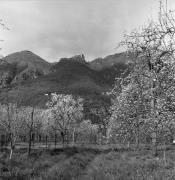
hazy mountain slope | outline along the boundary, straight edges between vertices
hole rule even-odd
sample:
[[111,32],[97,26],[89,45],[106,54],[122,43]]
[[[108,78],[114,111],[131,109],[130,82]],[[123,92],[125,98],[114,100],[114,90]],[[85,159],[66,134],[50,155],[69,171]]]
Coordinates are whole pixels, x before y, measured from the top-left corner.
[[15,69],[14,66],[6,62],[7,61],[0,60],[0,87],[3,87],[11,83],[11,82],[14,77],[14,72],[15,74],[14,69]]
[[45,74],[49,73],[51,65],[47,62],[38,56],[33,53],[29,51],[23,51],[15,53],[14,53],[2,58],[0,65],[0,87],[8,85],[12,83],[29,79],[33,79]]
[[112,67],[116,64],[121,63],[119,64],[124,64],[128,61],[128,57],[127,57],[126,53],[120,53],[116,54],[107,56],[104,58],[98,58],[94,60],[89,63],[91,69],[98,70],[100,70]]
[[17,64],[19,66],[28,66],[28,68],[38,69],[43,71],[45,74],[49,72],[50,64],[51,63],[49,63],[37,55],[29,51],[23,51],[19,52],[13,53],[3,58],[3,60],[4,60],[9,63],[12,64]]
[[[120,75],[127,67],[125,64],[121,63],[115,64],[115,66],[104,68],[101,70],[93,70],[85,60],[84,56],[80,55],[79,56],[75,56],[71,58],[62,58],[59,62],[54,64],[51,69],[49,73],[38,77],[34,79],[30,78],[27,80],[21,82],[20,84],[16,85],[12,83],[9,87],[9,96],[11,99],[15,99],[17,92],[17,90],[20,91],[21,97],[23,104],[28,105],[36,104],[41,106],[45,104],[47,98],[44,94],[49,94],[53,92],[65,93],[89,97],[94,97],[100,95],[104,92],[109,90],[114,82],[115,77]],[[1,92],[1,100],[4,98]],[[23,69],[22,72],[26,72]]]
[[[87,99],[99,99],[103,99],[102,94],[112,88],[112,86],[114,83],[115,77],[119,77],[127,68],[127,65],[121,61],[112,58],[115,57],[121,57],[121,55],[114,55],[108,56],[102,60],[100,66],[94,66],[94,62],[86,62],[84,55],[78,55],[71,58],[63,58],[57,63],[51,65],[38,56],[28,51],[24,51],[12,54],[4,58],[3,59],[0,64],[0,75],[2,79],[6,74],[8,78],[3,78],[9,80],[5,83],[8,85],[9,97],[10,101],[16,100],[15,99],[18,91],[20,95],[20,100],[23,105],[35,105],[44,106],[48,98],[47,94],[54,92],[69,94],[79,95]],[[3,88],[5,89],[1,89],[0,100],[3,101],[7,88]],[[115,62],[113,65],[105,62]]]

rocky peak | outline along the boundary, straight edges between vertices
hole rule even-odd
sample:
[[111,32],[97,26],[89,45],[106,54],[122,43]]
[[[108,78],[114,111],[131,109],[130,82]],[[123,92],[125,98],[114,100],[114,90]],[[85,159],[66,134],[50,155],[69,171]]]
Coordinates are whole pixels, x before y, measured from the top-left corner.
[[79,54],[81,55],[76,55],[72,57],[73,60],[84,63],[86,62],[84,54]]
[[61,58],[60,61],[66,61],[64,60],[68,61],[72,61],[81,63],[85,64],[88,62],[86,62],[84,54],[79,54],[81,55],[76,55],[70,58]]

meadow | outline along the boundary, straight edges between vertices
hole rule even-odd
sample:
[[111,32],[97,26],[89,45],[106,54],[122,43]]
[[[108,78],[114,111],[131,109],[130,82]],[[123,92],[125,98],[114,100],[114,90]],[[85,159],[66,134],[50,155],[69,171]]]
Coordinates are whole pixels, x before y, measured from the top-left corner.
[[78,146],[76,147],[68,147],[52,149],[33,149],[30,156],[28,156],[26,148],[15,149],[13,157],[11,161],[9,161],[9,150],[5,149],[1,150],[0,155],[0,179],[5,180],[75,180],[171,180],[175,179],[175,147],[173,146],[159,147],[157,157],[154,156],[150,147],[145,147],[138,150],[134,148],[118,147],[109,148],[97,146],[85,147]]

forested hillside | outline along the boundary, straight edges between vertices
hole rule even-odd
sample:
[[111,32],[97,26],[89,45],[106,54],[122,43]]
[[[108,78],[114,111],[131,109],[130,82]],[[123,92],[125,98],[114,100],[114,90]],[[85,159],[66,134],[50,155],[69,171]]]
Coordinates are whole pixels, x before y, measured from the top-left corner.
[[[93,62],[87,62],[84,56],[80,55],[75,56],[71,58],[62,58],[58,63],[50,64],[42,59],[36,55],[28,51],[24,51],[15,53],[5,57],[1,60],[2,62],[0,66],[1,78],[1,82],[2,92],[0,96],[2,101],[4,97],[3,93],[8,87],[9,97],[12,101],[16,97],[17,91],[21,94],[22,102],[25,105],[29,105],[36,104],[34,105],[44,106],[45,94],[49,94],[54,92],[70,94],[79,95],[88,97],[101,96],[103,92],[109,91],[112,87],[114,83],[116,77],[118,77],[127,69],[127,65],[119,60],[118,61],[118,56],[115,55],[116,58],[113,58],[112,61],[113,65],[106,66],[106,61],[101,62],[101,68],[97,69],[92,66]],[[108,61],[112,59],[110,58]],[[93,61],[96,62],[96,60]]]

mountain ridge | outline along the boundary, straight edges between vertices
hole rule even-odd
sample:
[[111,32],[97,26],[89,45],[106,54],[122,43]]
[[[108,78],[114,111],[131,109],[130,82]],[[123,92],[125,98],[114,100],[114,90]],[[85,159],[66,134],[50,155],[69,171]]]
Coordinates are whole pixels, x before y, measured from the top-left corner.
[[[0,86],[3,87],[10,84],[29,79],[33,79],[45,74],[49,73],[51,65],[46,61],[37,55],[29,51],[25,51],[27,50],[23,51],[22,51],[10,54],[5,57],[4,57],[1,59],[0,68],[1,69],[0,74]],[[3,69],[3,68],[7,70],[5,72]]]
[[[100,68],[95,65],[99,63],[95,63],[91,62],[87,62],[84,55],[77,55],[70,58],[62,58],[56,63],[52,64],[44,61],[44,66],[46,63],[48,70],[46,73],[37,74],[35,63],[41,65],[40,69],[42,69],[43,63],[43,59],[29,51],[23,51],[8,55],[4,59],[7,63],[7,69],[11,74],[11,78],[7,86],[9,90],[9,95],[10,99],[14,100],[17,93],[17,89],[20,91],[23,104],[26,105],[30,105],[39,104],[40,106],[45,103],[46,99],[45,94],[55,92],[60,93],[71,94],[86,97],[95,97],[99,96],[113,87],[116,75],[118,77],[123,72],[127,69],[127,65],[121,61],[117,59],[121,55],[111,55],[109,59],[107,64],[103,62],[107,56],[100,64]],[[34,65],[28,65],[24,64],[27,60]],[[3,98],[3,93],[0,94],[0,100],[4,99]],[[24,73],[28,77],[24,79]],[[0,74],[1,72],[1,64],[0,66]],[[113,63],[109,63],[110,60]],[[22,65],[20,64],[22,60]],[[6,87],[4,87],[5,92]],[[35,61],[33,60],[38,59]]]

